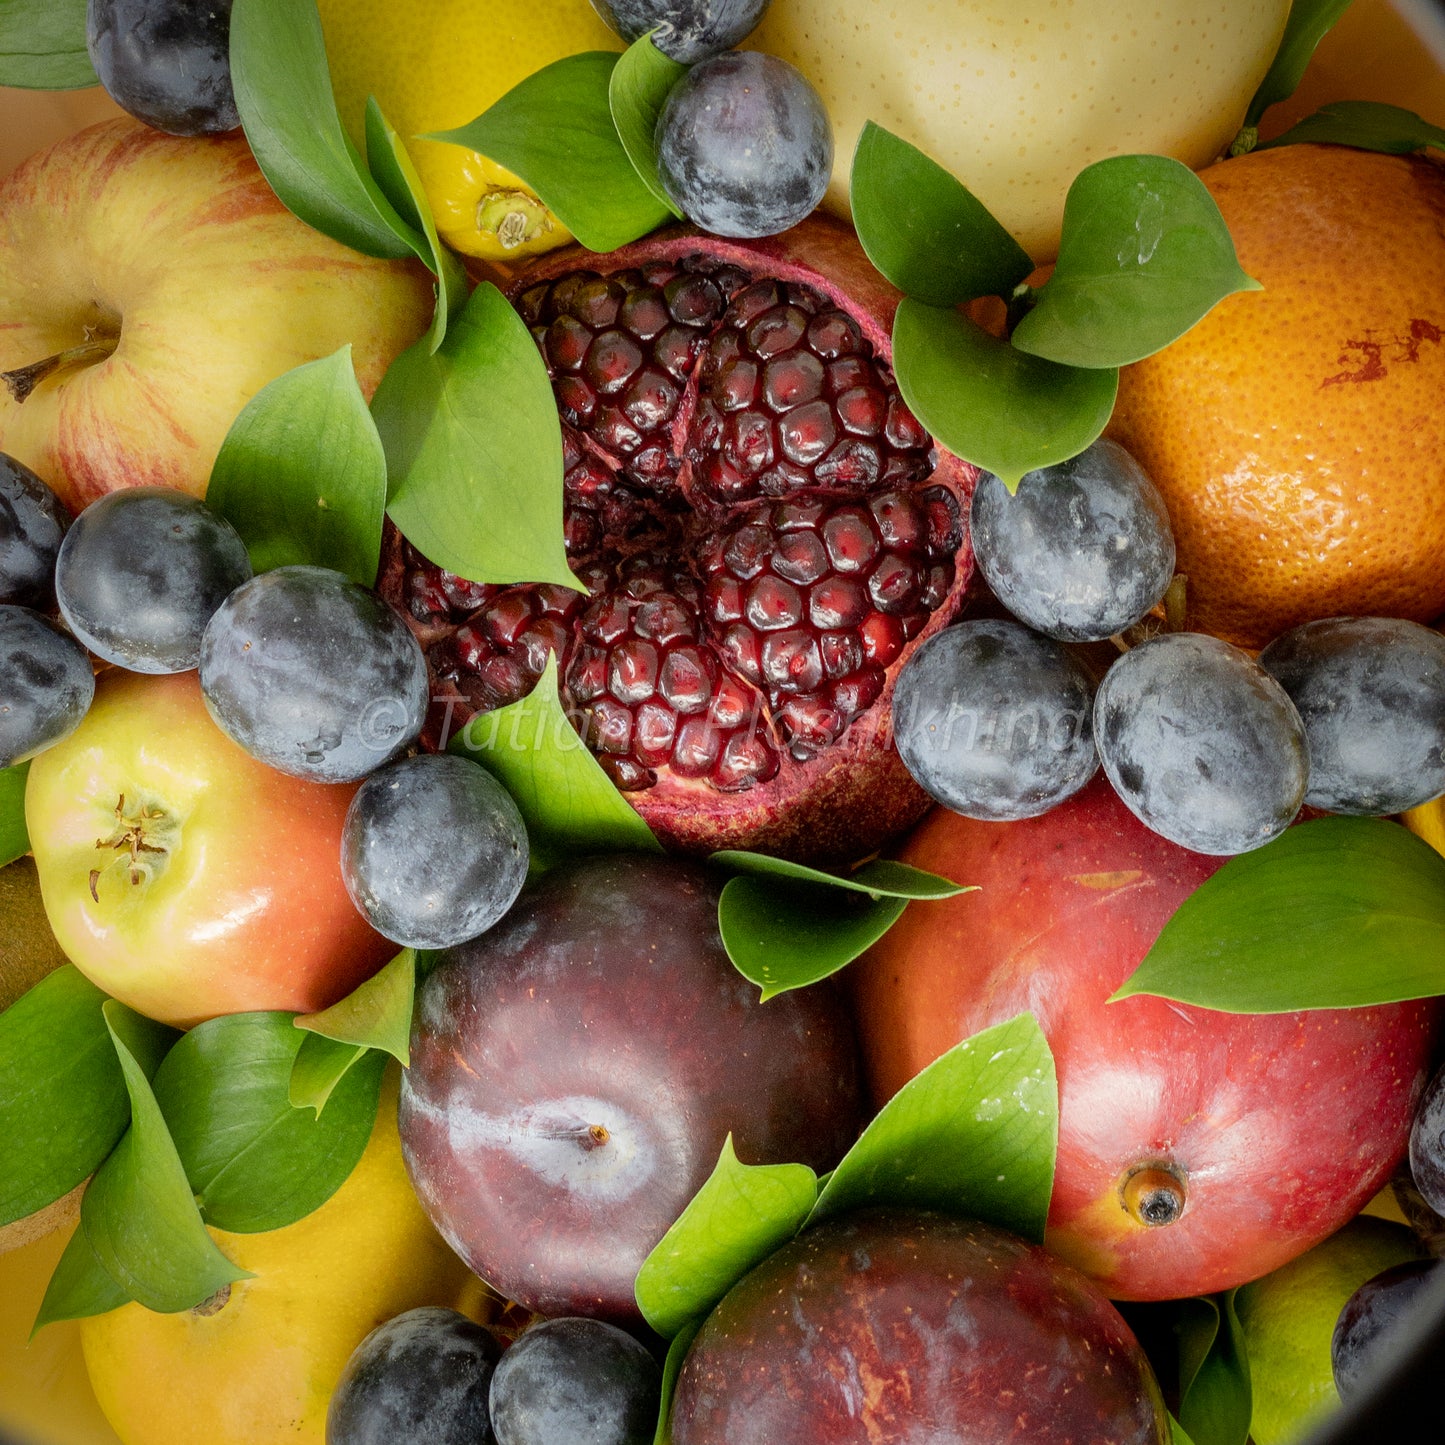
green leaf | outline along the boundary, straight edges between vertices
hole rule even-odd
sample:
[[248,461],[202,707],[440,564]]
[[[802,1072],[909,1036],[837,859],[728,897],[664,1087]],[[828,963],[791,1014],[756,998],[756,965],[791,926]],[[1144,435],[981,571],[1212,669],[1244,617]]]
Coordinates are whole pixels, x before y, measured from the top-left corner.
[[1257,147],[1261,150],[1298,143],[1336,144],[1390,154],[1408,154],[1429,148],[1445,151],[1445,129],[1431,124],[1413,112],[1388,104],[1357,101],[1341,101],[1324,107],[1276,138]]
[[685,1327],[673,1338],[664,1362],[658,1424],[652,1445],[671,1445],[670,1416],[678,1378],[689,1350],[701,1327],[702,1321],[697,1321]]
[[494,285],[479,283],[435,354],[423,338],[394,361],[374,395],[372,409],[383,444],[390,477],[389,514],[408,540],[435,564],[475,582],[549,582],[581,590],[567,563],[563,539],[563,472],[560,422],[545,366],[525,324]]
[[609,106],[619,139],[645,187],[673,216],[681,218],[683,214],[667,194],[659,179],[655,135],[659,115],[671,90],[688,71],[689,67],[662,54],[653,43],[649,34],[641,37],[618,59],[609,81]]
[[866,894],[872,898],[887,897],[907,899],[944,899],[977,890],[895,860],[875,859],[845,874],[829,872],[768,855],[740,850],[722,850],[709,855],[710,863],[735,872],[815,884]]
[[[0,1225],[20,1219],[61,1198],[95,1171],[124,1132],[131,1111],[124,1079],[102,1010],[106,995],[69,964],[49,974],[0,1015]],[[153,1072],[157,1056],[176,1036],[173,1031],[131,1015],[135,1023],[134,1046]]]
[[77,1225],[53,1271],[32,1328],[31,1337],[48,1323],[86,1318],[109,1312],[131,1301],[130,1297],[107,1272],[87,1240],[83,1226]]
[[1445,994],[1445,858],[1399,824],[1379,819],[1333,817],[1297,825],[1264,847],[1229,860],[1182,903],[1135,972],[1114,995],[1114,1000],[1145,993],[1227,1012],[1260,1013],[1367,1006]]
[[1349,7],[1353,0],[1293,0],[1283,36],[1271,66],[1250,103],[1245,120],[1245,127],[1256,127],[1267,108],[1294,94],[1319,43]]
[[156,1075],[154,1091],[196,1203],[208,1224],[232,1232],[260,1232],[287,1226],[319,1208],[349,1176],[365,1147],[375,1122],[384,1055],[354,1067],[338,1084],[323,1118],[292,1107],[289,1091],[293,1065],[305,1035],[292,1026],[292,1014],[258,1012],[223,1016],[196,1026],[173,1047]]
[[87,0],[0,0],[0,86],[52,90],[79,89],[99,83],[87,52],[86,37]]
[[374,97],[368,97],[365,120],[368,163],[373,176],[391,204],[424,243],[416,255],[437,279],[436,311],[427,337],[432,353],[441,345],[451,316],[464,304],[469,291],[469,280],[461,260],[441,243],[426,192],[409,153],[395,129],[387,122]]
[[364,1046],[341,1043],[316,1033],[306,1033],[293,1063],[288,1089],[288,1098],[294,1108],[311,1108],[318,1118],[337,1086],[355,1064],[370,1051]]
[[473,759],[493,774],[514,798],[526,822],[534,865],[540,867],[573,853],[612,851],[658,852],[662,849],[648,827],[604,773],[564,711],[558,693],[556,655],[552,655],[532,694],[507,707],[474,715],[449,741],[447,750]]
[[231,1263],[216,1246],[203,1223],[183,1167],[147,1078],[123,1036],[128,1032],[121,1007],[110,1000],[102,1006],[130,1097],[131,1125],[93,1177],[83,1197],[81,1217],[86,1238],[105,1270],[130,1297],[157,1312],[176,1312],[196,1306],[228,1284],[251,1276]]
[[0,868],[29,853],[30,846],[24,811],[24,800],[29,763],[25,762],[0,770]]
[[1170,1413],[1169,1418],[1172,1445],[1193,1445],[1190,1437],[1174,1416]]
[[611,115],[610,82],[619,57],[611,52],[584,52],[556,61],[519,83],[468,125],[426,137],[471,148],[514,173],[531,188],[583,246],[598,252],[607,252],[642,237],[670,218],[671,210],[652,193],[631,160]]
[[228,431],[211,474],[206,503],[229,520],[243,538],[257,573],[298,562],[330,567],[370,588],[376,580],[386,499],[386,462],[377,430],[355,377],[349,343],[328,357],[301,365],[273,380],[248,402]]
[[850,185],[852,214],[860,241],[874,266],[903,293],[935,307],[950,307],[988,294],[1006,298],[1035,269],[1031,258],[983,205],[954,176],[915,147],[870,121],[864,126],[854,154]]
[[1228,229],[1208,189],[1186,165],[1163,156],[1116,156],[1085,168],[1072,183],[1066,199],[1059,256],[1053,273],[1038,294],[1037,304],[1014,329],[1011,341],[1016,349],[1074,367],[1111,368],[1131,363],[1159,351],[1190,329],[1221,299],[1238,291],[1261,288],[1241,270]]
[[795,1235],[819,1198],[815,1172],[801,1164],[744,1165],[738,1160],[729,1133],[715,1169],[641,1266],[635,1285],[636,1300],[648,1324],[665,1339],[675,1337],[685,1325],[706,1315],[741,1277]]
[[235,96],[245,135],[263,174],[285,207],[316,229],[364,254],[389,258],[416,256],[427,243],[401,218],[371,176],[341,125],[334,100],[316,0],[234,0],[230,25],[230,69]]
[[1112,413],[1118,382],[1117,372],[1063,366],[1025,353],[987,333],[962,314],[905,298],[898,307],[893,329],[895,375],[907,404],[926,428],[949,450],[1001,478],[1012,492],[1027,472],[1075,457],[1101,434]]
[[934,1209],[981,1220],[1041,1241],[1051,1195],[1058,1128],[1057,1084],[1052,1053],[1032,1014],[1023,1014],[962,1041],[917,1075],[882,1108],[824,1185],[809,1224],[873,1204]]
[[405,1067],[409,1066],[409,1044],[416,979],[416,951],[405,947],[387,965],[341,1000],[325,1010],[295,1017],[293,1026],[340,1042],[383,1051],[395,1058]]
[[1180,1419],[1194,1445],[1246,1445],[1252,1412],[1251,1384],[1244,1335],[1235,1310],[1235,1290],[1217,1296],[1180,1301],[1176,1329],[1179,1341],[1180,1373]]

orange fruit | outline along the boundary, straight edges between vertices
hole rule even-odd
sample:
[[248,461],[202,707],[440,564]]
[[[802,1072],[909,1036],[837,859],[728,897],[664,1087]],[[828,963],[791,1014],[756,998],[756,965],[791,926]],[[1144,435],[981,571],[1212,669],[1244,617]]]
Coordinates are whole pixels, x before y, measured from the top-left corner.
[[1177,537],[1179,570],[1188,577],[1188,625],[1256,649],[1299,622],[1338,615],[1388,615],[1428,622],[1445,610],[1445,168],[1424,156],[1398,157],[1333,146],[1300,145],[1259,152],[1212,166],[1201,174],[1230,227],[1242,266],[1266,288],[1229,297],[1177,343],[1124,371],[1110,433],[1137,456],[1165,497]]

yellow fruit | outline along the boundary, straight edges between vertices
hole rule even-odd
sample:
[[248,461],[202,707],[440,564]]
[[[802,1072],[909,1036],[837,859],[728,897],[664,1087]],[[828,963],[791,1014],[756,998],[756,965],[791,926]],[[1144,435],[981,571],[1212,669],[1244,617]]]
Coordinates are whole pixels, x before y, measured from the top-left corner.
[[420,134],[464,126],[523,79],[558,59],[584,50],[620,50],[623,44],[599,19],[588,0],[319,0],[334,90],[343,122],[360,144],[367,96],[374,95],[387,119],[407,142],[445,241],[461,253],[495,261],[515,261],[570,241],[570,234],[515,176],[472,151],[447,143],[416,139]]
[[81,1336],[90,1379],[103,1411],[127,1445],[323,1445],[328,1399],[352,1350],[371,1329],[400,1312],[425,1304],[456,1305],[469,1274],[432,1228],[406,1179],[396,1124],[396,1079],[383,1090],[381,1109],[368,1147],[352,1176],[322,1208],[287,1228],[255,1235],[211,1231],[223,1253],[256,1276],[231,1286],[229,1299],[175,1315],[156,1314],[134,1303],[82,1323]]
[[961,179],[1039,262],[1055,255],[1065,195],[1078,170],[1109,155],[1140,152],[1167,153],[1198,169],[1226,151],[1274,54],[1289,10],[1289,0],[1225,0],[1205,7],[1194,0],[1126,0],[1122,3],[1061,4],[1058,0],[849,0],[775,0],[748,45],[783,56],[819,88],[835,127],[836,161],[826,206],[845,217],[851,157],[864,122],[870,119],[912,142]]
[[1445,797],[1420,806],[1404,814],[1402,820],[1408,828],[1434,847],[1439,852],[1445,855]]
[[1291,1263],[1241,1289],[1235,1298],[1249,1359],[1253,1407],[1250,1432],[1254,1445],[1290,1445],[1339,1404],[1331,1369],[1330,1342],[1339,1312],[1357,1287],[1386,1268],[1420,1256],[1421,1251],[1412,1233],[1400,1225],[1372,1217],[1358,1217],[1344,1228]]

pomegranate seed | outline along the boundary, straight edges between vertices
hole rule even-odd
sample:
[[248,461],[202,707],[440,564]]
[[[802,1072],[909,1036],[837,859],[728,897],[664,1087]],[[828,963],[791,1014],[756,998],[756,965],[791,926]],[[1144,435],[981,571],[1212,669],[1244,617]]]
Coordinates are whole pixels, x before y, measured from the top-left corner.
[[826,677],[831,680],[843,679],[866,665],[863,644],[859,636],[851,631],[825,631],[820,636],[820,652]]
[[722,730],[728,731],[741,727],[745,721],[754,730],[760,720],[760,704],[756,694],[747,690],[739,683],[724,676],[716,688],[708,713],[710,720]]
[[669,651],[663,663],[659,686],[663,698],[680,714],[690,714],[703,711],[707,707],[712,689],[712,678],[700,648],[684,646]]
[[[623,396],[623,409],[629,421],[644,434],[658,430],[670,422],[675,413],[679,398],[678,391],[666,374],[656,368],[647,368],[634,378]],[[667,464],[666,449],[656,449],[660,462],[655,464],[659,470]]]
[[830,703],[822,697],[811,696],[786,699],[779,710],[779,720],[785,734],[790,740],[790,752],[797,760],[806,761],[841,736],[846,725],[844,720]]
[[838,510],[823,523],[823,537],[830,560],[838,572],[849,573],[861,571],[869,567],[878,555],[879,545],[868,515],[859,507],[846,507]]
[[751,405],[756,395],[758,379],[758,367],[754,360],[739,357],[723,365],[710,389],[711,397],[723,411],[734,411]]
[[767,362],[762,372],[762,383],[765,400],[774,411],[780,412],[822,398],[824,373],[822,362],[808,352],[800,350],[777,356]]
[[785,534],[779,538],[771,566],[775,573],[791,582],[806,586],[821,579],[829,568],[826,550],[820,538],[813,532],[796,531]]
[[599,393],[608,396],[621,390],[642,365],[643,355],[640,347],[632,337],[620,330],[611,330],[599,335],[588,350],[583,371]]
[[803,613],[803,600],[796,588],[786,581],[773,575],[763,575],[753,582],[746,594],[744,614],[748,622],[759,631],[773,631],[794,627],[801,621]]
[[674,596],[662,596],[645,602],[638,610],[635,621],[636,630],[642,636],[664,644],[685,638],[696,638],[696,630],[691,612]]
[[850,355],[863,349],[865,343],[857,324],[845,313],[835,309],[817,314],[807,328],[807,344],[814,353],[825,361]]
[[622,327],[636,337],[649,341],[658,336],[668,325],[672,318],[662,292],[657,287],[645,285],[630,292],[619,309],[618,321]]
[[679,325],[673,325],[666,328],[657,339],[653,352],[657,364],[679,381],[683,380],[689,373],[702,342],[700,336],[689,328]]
[[677,732],[678,720],[676,713],[668,706],[655,700],[643,703],[637,710],[634,727],[634,746],[641,761],[653,768],[666,764]]
[[554,383],[554,390],[563,418],[572,425],[583,426],[590,420],[597,407],[597,398],[587,382],[580,377],[569,375],[558,378]]
[[922,579],[916,566],[906,558],[893,554],[886,554],[869,577],[868,585],[869,595],[880,610],[897,616],[913,607],[922,591]]
[[749,580],[761,572],[767,562],[772,549],[772,540],[766,528],[759,525],[743,525],[735,531],[727,543],[723,559],[732,575],[741,580]]
[[778,771],[779,763],[776,753],[764,739],[755,734],[738,733],[729,737],[719,761],[711,774],[711,782],[721,790],[728,792],[741,791],[773,778]]
[[834,576],[820,582],[809,592],[809,621],[819,629],[835,629],[858,626],[870,611],[867,595],[863,584],[851,578]]
[[889,442],[900,450],[918,449],[929,446],[929,437],[898,395],[890,399],[885,434]]
[[876,667],[870,667],[844,678],[833,684],[829,693],[833,705],[840,715],[850,721],[865,712],[881,694],[885,679],[883,669]]
[[658,681],[659,661],[656,646],[640,638],[629,638],[611,649],[608,665],[608,691],[617,702],[629,704],[645,701],[653,695]]
[[816,401],[787,413],[779,425],[779,439],[783,453],[791,460],[801,466],[809,466],[821,459],[833,445],[836,439],[835,413],[830,405],[823,401]]
[[770,636],[764,641],[761,656],[763,678],[777,689],[797,693],[813,692],[823,681],[823,669],[819,646],[810,632],[799,629]]
[[630,750],[633,730],[633,719],[631,711],[625,706],[610,698],[604,697],[597,702],[591,711],[589,731],[589,737],[593,744],[602,751],[615,754],[625,754]]
[[593,338],[592,332],[573,317],[563,315],[548,328],[546,335],[546,358],[555,369],[565,371],[576,371],[582,364]]
[[761,660],[761,643],[757,633],[744,624],[738,623],[728,628],[719,641],[718,649],[726,665],[735,673],[757,685],[762,682]]
[[525,591],[515,590],[495,601],[486,611],[481,624],[485,637],[497,646],[506,646],[515,642],[534,615],[534,601]]
[[790,350],[798,345],[805,333],[808,323],[808,315],[795,305],[784,305],[765,312],[749,325],[746,332],[748,345],[758,356],[769,357]]
[[615,324],[624,291],[617,282],[598,277],[579,286],[569,296],[567,308],[571,315],[592,329],[600,331]]
[[699,327],[713,322],[723,310],[722,297],[716,285],[706,277],[694,274],[686,274],[673,277],[662,290],[672,319],[684,324]]
[[602,649],[584,645],[575,650],[566,678],[568,690],[577,702],[585,705],[600,697],[606,692],[607,680],[607,653]]
[[845,429],[854,434],[866,437],[875,437],[883,431],[887,416],[887,397],[880,391],[872,387],[859,386],[850,389],[838,397],[835,403],[839,418]]
[[905,493],[891,492],[873,498],[870,507],[880,537],[886,547],[896,550],[920,550],[927,545],[927,521],[912,497]]
[[704,717],[695,716],[684,719],[679,728],[673,750],[672,765],[675,771],[685,777],[704,777],[711,771],[721,752],[721,735]]
[[779,294],[776,285],[769,279],[750,284],[734,296],[724,316],[724,324],[742,330],[746,329],[753,320],[778,304]]
[[723,452],[724,458],[746,476],[755,475],[771,464],[773,457],[772,425],[768,418],[760,413],[751,410],[733,414],[728,418],[724,433]]
[[901,624],[897,619],[880,613],[872,613],[859,627],[864,653],[867,660],[885,668],[895,660],[902,649],[905,639]]
[[822,484],[855,490],[865,488],[878,481],[882,471],[882,460],[876,445],[862,438],[848,438],[839,443],[815,469],[814,476]]

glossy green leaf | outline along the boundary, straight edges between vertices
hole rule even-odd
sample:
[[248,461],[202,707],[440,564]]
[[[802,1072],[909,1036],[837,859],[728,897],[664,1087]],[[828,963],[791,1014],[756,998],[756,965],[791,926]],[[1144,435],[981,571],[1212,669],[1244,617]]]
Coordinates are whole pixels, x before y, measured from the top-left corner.
[[678,1378],[689,1350],[701,1326],[700,1320],[685,1327],[673,1338],[664,1363],[659,1411],[659,1421],[652,1445],[671,1445],[670,1416]]
[[1185,333],[1226,295],[1261,288],[1240,269],[1230,233],[1209,191],[1188,166],[1164,156],[1116,156],[1089,166],[1076,177],[1066,198],[1059,255],[1053,273],[1038,293],[1037,303],[1012,332],[1014,348],[1067,366],[1106,369],[1125,365],[1157,352]]
[[1188,1434],[1174,1416],[1170,1413],[1169,1420],[1171,1431],[1171,1445],[1194,1445]]
[[1283,36],[1273,61],[1250,104],[1245,119],[1245,127],[1256,127],[1267,108],[1294,94],[1319,43],[1349,7],[1353,0],[1293,0]]
[[52,1273],[32,1328],[31,1336],[48,1324],[61,1321],[82,1319],[109,1312],[129,1302],[130,1297],[107,1272],[87,1240],[83,1226],[77,1225]]
[[235,96],[246,138],[267,181],[286,208],[316,229],[364,254],[393,258],[413,256],[427,243],[401,218],[371,176],[341,124],[334,100],[316,0],[234,0],[230,25],[230,67]]
[[102,1006],[130,1096],[131,1124],[92,1179],[83,1196],[81,1218],[87,1240],[109,1276],[132,1298],[157,1312],[176,1312],[196,1306],[226,1285],[251,1276],[222,1255],[204,1226],[180,1159],[146,1075],[129,1046],[130,1030],[121,1007],[111,1000]]
[[738,1160],[729,1133],[715,1169],[641,1266],[635,1285],[636,1300],[649,1326],[666,1339],[676,1336],[685,1325],[706,1315],[740,1278],[797,1233],[818,1199],[818,1181],[812,1169],[798,1164],[745,1165]]
[[355,1064],[370,1051],[364,1046],[342,1043],[316,1033],[306,1033],[293,1063],[288,1088],[288,1098],[294,1108],[311,1108],[318,1118],[337,1086]]
[[373,398],[372,411],[383,443],[390,479],[389,514],[405,536],[432,562],[475,582],[551,582],[581,590],[568,565],[563,540],[563,466],[560,422],[545,366],[527,327],[495,286],[482,282],[453,321],[440,348],[433,354],[425,338],[407,350],[390,367]]
[[258,1232],[284,1227],[311,1213],[333,1195],[355,1167],[371,1134],[376,1115],[384,1055],[356,1064],[337,1084],[324,1114],[317,1117],[292,1107],[289,1092],[293,1065],[305,1035],[293,1027],[291,1014],[254,1012],[219,1017],[194,1027],[170,1051],[155,1078],[154,1093],[201,1213],[209,1225],[232,1232]]
[[245,406],[229,430],[212,470],[206,503],[229,520],[243,538],[257,573],[298,562],[333,568],[369,588],[376,580],[386,499],[386,462],[375,424],[355,377],[349,343],[328,357],[299,366],[270,382]]
[[1111,415],[1118,386],[1117,372],[1064,366],[1025,353],[984,331],[961,313],[906,298],[899,305],[893,329],[895,375],[906,402],[925,427],[953,453],[1000,477],[1012,491],[1028,471],[1075,457],[1101,434]]
[[1379,819],[1332,817],[1297,825],[1269,845],[1231,859],[1180,905],[1138,968],[1113,997],[1151,994],[1228,1012],[1267,1013],[1374,1005],[1445,994],[1445,858],[1399,824]]
[[78,89],[99,84],[86,48],[87,0],[0,0],[0,85],[23,88],[53,90]]
[[[131,1111],[124,1079],[102,1010],[107,997],[69,964],[50,973],[0,1015],[0,1225],[22,1218],[60,1198],[92,1174],[111,1151],[125,1129]],[[176,1032],[132,1015],[135,1021],[134,1047],[151,1073]]]
[[915,147],[870,121],[863,128],[853,159],[850,185],[852,214],[858,237],[874,266],[903,293],[935,307],[950,307],[988,294],[1006,298],[1034,270],[1032,259],[985,207],[954,176]]
[[409,1044],[416,979],[416,951],[404,947],[388,964],[344,998],[325,1010],[295,1016],[294,1026],[340,1042],[380,1050],[397,1059],[404,1067],[409,1066]]
[[874,896],[908,899],[941,899],[976,890],[895,860],[874,859],[847,873],[835,873],[764,854],[740,850],[722,850],[709,855],[709,863],[735,872],[816,884]]
[[30,846],[24,811],[25,790],[29,767],[28,762],[0,769],[0,868],[30,852]]
[[1246,1445],[1253,1406],[1245,1339],[1235,1308],[1235,1290],[1215,1296],[1180,1301],[1176,1328],[1179,1344],[1180,1374],[1179,1418],[1194,1445]]
[[1336,144],[1390,154],[1408,154],[1427,149],[1445,150],[1445,129],[1431,124],[1413,112],[1388,104],[1357,101],[1341,101],[1324,107],[1276,138],[1259,146],[1259,150],[1299,143]]
[[678,218],[683,214],[667,194],[659,178],[655,137],[658,118],[669,93],[690,68],[659,52],[648,34],[644,35],[631,45],[615,64],[609,83],[609,101],[611,113],[619,138],[640,179],[653,197]]
[[599,252],[609,251],[642,237],[670,218],[670,209],[651,192],[631,160],[611,115],[610,82],[619,57],[609,52],[585,52],[561,59],[526,78],[468,125],[428,136],[475,150],[519,176],[584,246]]
[[989,1222],[1037,1241],[1042,1239],[1052,1187],[1058,1128],[1057,1082],[1050,1048],[1032,1015],[1024,1014],[961,1041],[911,1080],[879,1112],[824,1185],[809,1224],[874,1204],[938,1210]]
[[526,822],[534,867],[543,867],[570,854],[609,851],[662,851],[650,829],[603,772],[562,707],[558,691],[556,658],[552,655],[533,693],[506,708],[474,715],[449,741],[448,751],[472,758],[498,778],[516,802]]

